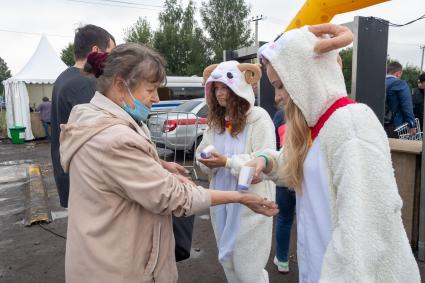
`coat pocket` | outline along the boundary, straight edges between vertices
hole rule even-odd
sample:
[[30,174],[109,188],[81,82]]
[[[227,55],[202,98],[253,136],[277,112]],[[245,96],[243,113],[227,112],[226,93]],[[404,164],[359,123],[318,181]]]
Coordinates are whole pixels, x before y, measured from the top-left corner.
[[154,229],[152,239],[152,247],[147,264],[145,270],[145,274],[152,274],[156,268],[159,255],[160,247],[161,227],[161,223],[158,224],[158,225],[154,227]]

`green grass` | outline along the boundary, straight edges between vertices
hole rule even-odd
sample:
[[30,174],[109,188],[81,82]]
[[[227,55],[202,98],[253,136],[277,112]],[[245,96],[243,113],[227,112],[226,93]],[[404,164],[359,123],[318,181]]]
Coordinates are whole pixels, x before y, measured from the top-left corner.
[[6,119],[6,111],[4,110],[3,109],[0,113],[0,138],[5,137],[7,136],[7,132]]

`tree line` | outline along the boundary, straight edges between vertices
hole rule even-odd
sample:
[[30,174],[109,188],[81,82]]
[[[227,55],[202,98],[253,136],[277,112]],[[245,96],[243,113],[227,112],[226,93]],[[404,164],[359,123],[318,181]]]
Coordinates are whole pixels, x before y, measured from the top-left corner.
[[4,85],[3,87],[2,81],[7,79],[11,77],[11,73],[5,61],[0,57],[0,96],[2,96],[4,91]]
[[[167,64],[167,74],[182,76],[202,75],[203,69],[209,64],[223,61],[223,50],[230,50],[252,45],[253,39],[249,24],[250,6],[243,0],[205,0],[199,8],[201,23],[197,23],[196,16],[198,9],[192,0],[185,6],[176,0],[165,0],[164,9],[158,15],[159,24],[157,29],[153,30],[148,19],[140,17],[132,26],[123,29],[125,41],[144,44],[156,50],[165,57]],[[343,63],[343,71],[348,93],[351,91],[352,48],[347,48],[340,51]],[[420,73],[419,68],[407,65],[404,70],[402,79],[406,80],[411,88],[417,88],[417,79]],[[61,52],[61,58],[67,66],[74,66],[73,49],[73,44],[69,43]],[[0,81],[12,76],[4,60],[0,58]],[[0,96],[3,86],[0,82]]]
[[[167,62],[167,75],[173,75],[184,76],[201,75],[204,68],[213,62],[223,62],[223,50],[229,50],[249,46],[253,43],[249,22],[250,6],[246,4],[244,0],[209,0],[201,4],[200,11],[202,26],[196,20],[197,7],[192,0],[185,7],[176,0],[165,0],[163,11],[158,14],[159,26],[157,30],[153,30],[148,19],[140,17],[137,22],[124,30],[124,41],[144,44],[154,49],[164,56]],[[70,43],[61,53],[62,60],[69,66],[73,66],[73,47]]]
[[[339,54],[340,54],[342,60],[343,70],[347,92],[351,94],[352,74],[352,66],[353,48],[349,47],[341,50]],[[412,65],[407,64],[403,69],[403,73],[401,79],[405,80],[408,84],[411,89],[414,89],[418,87],[417,84],[419,75],[422,73],[419,67],[412,66]],[[387,64],[396,61],[398,61],[388,57]]]

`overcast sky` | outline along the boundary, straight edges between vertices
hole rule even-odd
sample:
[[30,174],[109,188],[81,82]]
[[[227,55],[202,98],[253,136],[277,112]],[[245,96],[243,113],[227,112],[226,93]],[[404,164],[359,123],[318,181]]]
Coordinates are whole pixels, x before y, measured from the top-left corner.
[[[67,44],[73,40],[74,29],[80,25],[89,23],[101,26],[113,34],[119,44],[123,42],[123,31],[137,21],[138,16],[147,17],[154,29],[158,26],[158,14],[164,1],[158,0],[107,0],[13,0],[0,0],[1,13],[0,20],[0,57],[6,61],[13,74],[17,74],[29,59],[36,48],[42,33],[46,34],[50,42],[58,54]],[[272,40],[278,34],[282,32],[303,4],[304,0],[250,0],[252,17],[261,14],[267,18],[259,23],[259,40],[264,41]],[[403,65],[407,63],[413,65],[420,66],[421,54],[420,45],[425,45],[425,20],[421,20],[408,26],[399,28],[390,28],[389,47],[388,52],[391,57],[400,61]],[[394,0],[353,12],[337,16],[331,21],[338,24],[352,21],[355,16],[372,16],[384,18],[394,23],[404,23],[419,17],[425,13],[425,0]],[[199,8],[203,0],[195,0]],[[142,5],[123,4],[122,2],[137,3]],[[189,0],[182,0],[184,6]]]

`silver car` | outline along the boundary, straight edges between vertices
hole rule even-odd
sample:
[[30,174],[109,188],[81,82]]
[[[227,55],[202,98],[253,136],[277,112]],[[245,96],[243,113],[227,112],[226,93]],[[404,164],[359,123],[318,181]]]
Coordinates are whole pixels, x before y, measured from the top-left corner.
[[175,151],[180,150],[193,152],[202,139],[203,132],[205,131],[207,124],[208,107],[204,98],[188,100],[171,111],[164,113],[152,113],[149,118],[147,123],[151,133],[152,139],[158,146],[167,148]]

